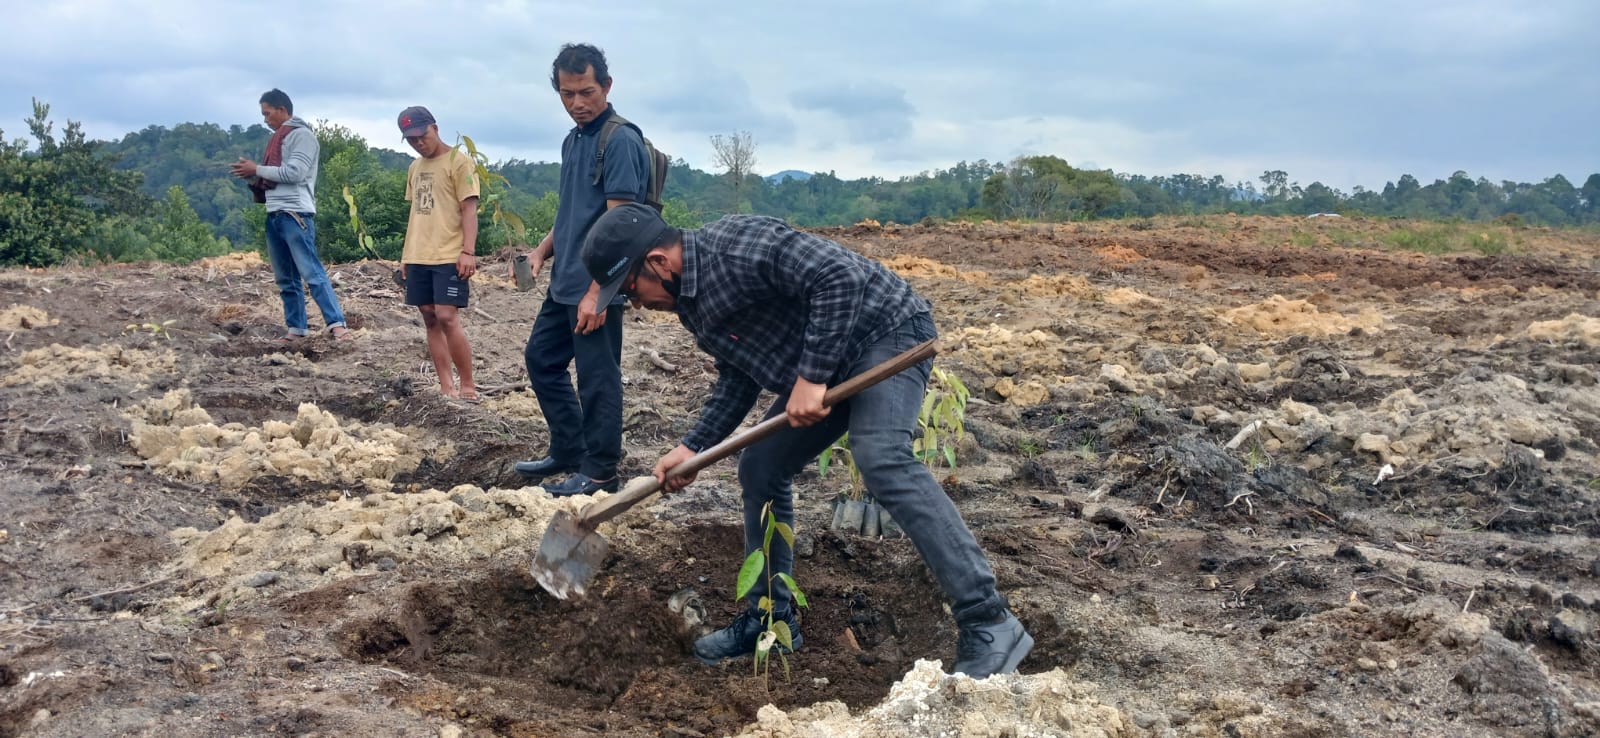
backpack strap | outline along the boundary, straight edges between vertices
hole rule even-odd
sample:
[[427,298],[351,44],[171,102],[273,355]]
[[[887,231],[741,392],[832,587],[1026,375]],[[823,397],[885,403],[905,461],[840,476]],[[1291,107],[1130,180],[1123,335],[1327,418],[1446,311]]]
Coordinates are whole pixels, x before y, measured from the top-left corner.
[[632,128],[643,138],[642,131],[634,124],[613,111],[611,117],[607,119],[598,135],[596,158],[596,164],[591,182],[592,185],[599,185],[603,174],[605,153],[607,145],[616,128],[626,125]]

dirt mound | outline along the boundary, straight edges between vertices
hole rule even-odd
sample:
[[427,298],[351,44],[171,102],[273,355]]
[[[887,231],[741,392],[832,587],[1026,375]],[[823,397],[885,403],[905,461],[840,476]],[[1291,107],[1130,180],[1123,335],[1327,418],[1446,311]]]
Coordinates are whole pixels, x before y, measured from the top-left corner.
[[1305,335],[1344,334],[1357,327],[1370,331],[1382,328],[1385,324],[1384,317],[1373,308],[1363,308],[1354,316],[1323,313],[1316,305],[1305,299],[1288,299],[1278,295],[1274,295],[1264,302],[1230,309],[1222,317],[1231,324],[1249,328],[1262,333]]
[[1063,366],[1066,356],[1066,347],[1060,338],[1040,330],[1021,332],[991,324],[985,328],[967,327],[958,334],[953,349],[991,375],[999,375],[984,381],[983,387],[994,391],[1011,403],[1025,406],[1038,404],[1050,399],[1048,384],[1065,381],[1055,373]]
[[981,285],[990,285],[994,283],[988,272],[965,270],[931,259],[917,256],[898,254],[882,259],[884,265],[902,276],[956,280]]
[[[1498,466],[1505,457],[1508,444],[1528,447],[1536,458],[1563,459],[1568,453],[1589,454],[1592,446],[1584,441],[1582,423],[1600,424],[1600,391],[1596,391],[1592,373],[1580,367],[1570,368],[1580,376],[1589,376],[1589,386],[1540,388],[1514,375],[1476,372],[1456,376],[1440,386],[1419,392],[1406,388],[1394,392],[1372,407],[1329,407],[1326,412],[1308,404],[1285,399],[1274,413],[1223,419],[1242,426],[1259,419],[1265,451],[1275,453],[1281,450],[1331,446],[1373,455],[1378,462],[1401,470],[1411,465],[1444,462],[1461,469],[1476,470]],[[1307,461],[1312,469],[1332,460],[1326,457]],[[1550,402],[1558,397],[1563,402],[1559,409]],[[1328,444],[1329,437],[1343,442]]]
[[738,734],[738,738],[787,738],[803,736],[822,738],[886,738],[908,736],[1044,736],[1063,735],[1110,738],[1140,735],[1129,716],[1094,699],[1095,686],[1071,680],[1059,669],[1036,675],[1005,675],[978,682],[964,675],[946,675],[937,662],[921,660],[894,686],[882,703],[854,717],[843,703],[829,702],[785,712],[770,704],[760,709],[756,723]]
[[397,564],[417,560],[443,566],[487,560],[509,550],[532,552],[557,509],[576,512],[593,497],[552,498],[539,488],[485,490],[463,484],[447,492],[436,490],[405,494],[379,492],[322,503],[296,503],[249,524],[236,516],[210,532],[187,527],[174,530],[170,536],[182,549],[175,566],[178,573],[215,579],[237,596],[247,596],[270,584],[273,592],[302,591],[360,573],[392,568]]
[[255,270],[266,265],[260,254],[254,251],[236,251],[228,254],[200,259],[195,264],[202,269],[223,273],[241,273]]
[[1527,333],[1528,337],[1537,340],[1564,341],[1574,341],[1589,347],[1600,347],[1600,318],[1594,318],[1572,313],[1560,320],[1534,322],[1528,328]]
[[46,311],[27,305],[14,305],[0,311],[0,330],[25,330],[59,324],[59,319],[51,319]]
[[483,403],[486,408],[500,415],[513,418],[543,420],[543,412],[534,393],[529,388],[519,391],[506,393],[489,398]]
[[1136,250],[1125,245],[1113,243],[1094,249],[1095,254],[1108,261],[1125,264],[1143,260],[1145,257]]
[[[263,476],[281,476],[312,482],[364,485],[370,489],[384,490],[396,475],[415,470],[425,455],[414,433],[342,420],[310,403],[300,403],[294,422],[268,421],[254,428],[240,423],[216,424],[204,408],[197,406],[186,387],[129,408],[124,416],[133,423],[128,441],[139,454],[162,472],[179,478],[215,482],[226,488],[238,488]],[[432,458],[450,458],[455,449],[448,441],[432,448]]]
[[1115,288],[1104,293],[1102,298],[1106,303],[1116,305],[1137,305],[1142,303],[1159,304],[1160,300],[1145,294],[1129,288]]
[[1044,276],[1029,274],[1017,287],[1027,295],[1053,297],[1067,296],[1082,299],[1096,299],[1101,293],[1091,285],[1086,278],[1076,275],[1060,275]]
[[58,387],[68,382],[85,379],[111,383],[131,380],[140,387],[154,375],[173,372],[177,364],[177,356],[169,350],[143,350],[108,344],[97,348],[73,347],[53,344],[47,347],[27,351],[21,356],[17,367],[0,380],[3,386],[30,385],[37,387]]

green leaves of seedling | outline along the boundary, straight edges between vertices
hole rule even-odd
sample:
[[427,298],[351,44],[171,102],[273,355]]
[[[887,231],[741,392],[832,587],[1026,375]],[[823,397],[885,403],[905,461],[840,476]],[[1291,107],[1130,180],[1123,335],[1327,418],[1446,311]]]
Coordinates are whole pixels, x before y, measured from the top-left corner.
[[806,597],[792,576],[786,573],[779,572],[776,576],[787,586],[790,592],[794,597],[796,604],[801,607],[808,607],[809,605]]
[[764,550],[756,550],[749,554],[742,565],[737,578],[736,593],[736,599],[743,599],[759,580],[766,565],[766,558]]

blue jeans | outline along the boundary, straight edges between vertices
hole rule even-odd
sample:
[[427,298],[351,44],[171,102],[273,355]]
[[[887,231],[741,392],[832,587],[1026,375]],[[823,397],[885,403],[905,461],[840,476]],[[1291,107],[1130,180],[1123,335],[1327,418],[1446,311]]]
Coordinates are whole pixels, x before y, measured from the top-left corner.
[[345,325],[345,319],[331,283],[316,252],[314,217],[309,213],[299,214],[300,222],[288,211],[275,211],[267,213],[266,230],[269,256],[281,296],[288,333],[303,336],[309,333],[303,281],[318,306],[329,329]]
[[[622,306],[609,306],[603,326],[588,334],[576,334],[577,306],[560,304],[546,297],[532,327],[523,355],[531,386],[544,413],[550,437],[549,456],[564,463],[578,463],[580,472],[596,480],[615,477],[622,450],[622,381],[620,368],[623,324]],[[576,362],[577,390],[575,394],[568,366]]]
[[[809,427],[785,429],[741,452],[737,473],[743,492],[746,554],[761,547],[763,536],[762,506],[770,499],[775,518],[792,526],[795,521],[791,479],[846,432],[866,489],[906,532],[939,583],[958,623],[993,620],[1007,605],[996,589],[994,574],[980,546],[952,502],[927,467],[913,455],[912,442],[932,363],[930,359],[887,379],[835,407],[823,421]],[[931,317],[925,313],[912,317],[889,335],[867,348],[849,367],[849,376],[861,373],[936,335]],[[771,551],[773,571],[793,574],[793,552],[780,536],[773,536]],[[781,582],[773,599],[779,612],[787,609],[791,597]],[[775,400],[765,417],[783,413],[789,399],[786,393]],[[762,580],[748,596],[752,608],[768,591]]]

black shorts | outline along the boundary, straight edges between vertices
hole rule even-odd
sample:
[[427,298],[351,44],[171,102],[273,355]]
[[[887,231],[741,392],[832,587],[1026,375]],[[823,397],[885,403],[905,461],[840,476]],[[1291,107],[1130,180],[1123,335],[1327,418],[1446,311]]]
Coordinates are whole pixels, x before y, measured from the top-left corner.
[[452,305],[458,307],[467,307],[470,294],[469,280],[458,277],[456,264],[433,265],[406,264],[406,304],[415,306],[430,305]]

